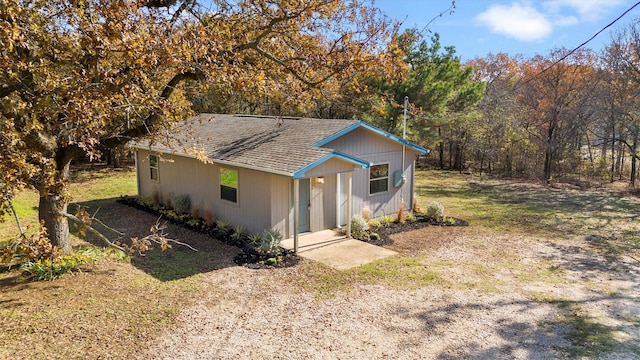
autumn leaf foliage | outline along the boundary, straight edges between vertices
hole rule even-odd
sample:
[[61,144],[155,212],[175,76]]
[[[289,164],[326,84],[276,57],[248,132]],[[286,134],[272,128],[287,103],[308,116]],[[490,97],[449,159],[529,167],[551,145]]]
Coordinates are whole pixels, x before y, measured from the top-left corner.
[[98,158],[102,151],[170,128],[191,114],[190,103],[184,98],[185,91],[200,91],[205,88],[220,85],[257,91],[279,91],[284,101],[295,102],[302,94],[320,86],[331,79],[346,79],[369,66],[385,63],[384,44],[393,27],[378,11],[357,1],[319,0],[290,0],[286,1],[242,0],[232,2],[215,0],[200,3],[194,0],[174,1],[96,0],[52,1],[3,0],[0,5],[0,100],[0,218],[9,211],[9,203],[16,192],[26,188],[35,189],[40,193],[40,215],[54,244],[69,252],[68,226],[64,224],[72,194],[68,193],[69,169],[72,160],[82,157]]

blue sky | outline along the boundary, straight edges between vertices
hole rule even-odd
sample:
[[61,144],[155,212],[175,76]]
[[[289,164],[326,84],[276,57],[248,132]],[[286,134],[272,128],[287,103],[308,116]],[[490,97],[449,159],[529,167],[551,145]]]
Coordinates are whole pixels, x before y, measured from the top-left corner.
[[[635,4],[638,0],[540,0],[536,1],[514,0],[457,0],[453,14],[445,14],[437,19],[430,25],[429,29],[440,34],[442,46],[454,46],[457,54],[464,61],[483,56],[489,53],[505,52],[511,55],[521,54],[527,56],[538,54],[547,55],[553,47],[563,47],[570,49],[579,45]],[[391,18],[403,22],[403,28],[414,27],[422,30],[429,21],[451,6],[451,0],[375,0],[374,5],[382,10]],[[586,46],[597,51],[602,49],[611,40],[611,32],[607,29]],[[640,17],[640,5],[615,24],[612,28],[620,27]]]

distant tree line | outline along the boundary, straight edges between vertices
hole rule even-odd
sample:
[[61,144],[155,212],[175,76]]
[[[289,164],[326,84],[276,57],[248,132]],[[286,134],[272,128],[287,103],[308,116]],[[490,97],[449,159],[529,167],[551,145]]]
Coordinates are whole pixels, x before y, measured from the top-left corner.
[[381,55],[402,61],[376,63],[351,76],[327,81],[322,88],[296,92],[296,100],[288,99],[286,86],[270,91],[258,91],[251,88],[234,89],[230,86],[217,86],[204,93],[191,94],[190,98],[196,111],[306,116],[324,118],[358,118],[398,135],[402,134],[405,112],[404,99],[408,96],[407,119],[407,135],[409,139],[431,149],[430,154],[420,162],[432,167],[500,176],[551,181],[606,181],[625,180],[635,187],[637,177],[640,140],[640,50],[640,23],[636,20],[613,34],[610,42],[600,54],[587,49],[573,51],[562,48],[551,49],[548,54],[527,58],[500,53],[474,59],[462,65],[453,47],[442,46],[437,33],[426,41],[413,29],[393,37]]

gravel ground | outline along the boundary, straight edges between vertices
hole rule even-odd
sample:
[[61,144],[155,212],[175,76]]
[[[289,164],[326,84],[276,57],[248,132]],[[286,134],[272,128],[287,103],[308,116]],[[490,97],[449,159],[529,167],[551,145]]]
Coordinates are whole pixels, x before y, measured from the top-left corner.
[[[558,244],[522,237],[494,237],[471,228],[426,228],[393,236],[394,243],[388,247],[406,256],[422,256],[426,264],[440,262],[448,265],[436,268],[449,284],[405,289],[376,284],[359,284],[346,291],[339,291],[333,297],[319,298],[298,284],[310,266],[319,266],[306,262],[290,268],[258,270],[235,266],[203,274],[201,278],[210,291],[193,306],[183,310],[179,318],[180,327],[168,329],[158,343],[140,357],[162,359],[526,359],[551,359],[565,356],[573,346],[568,339],[574,327],[570,323],[559,321],[567,311],[551,300],[532,299],[535,293],[549,299],[565,299],[579,306],[579,311],[598,322],[615,329],[615,335],[623,346],[609,352],[605,358],[634,359],[633,352],[627,352],[625,346],[639,347],[639,309],[639,267],[637,261],[626,257],[614,264],[591,252],[578,241]],[[515,281],[529,269],[544,268],[550,265],[562,272],[561,280],[538,279]],[[490,280],[495,287],[457,285],[481,282],[482,278]],[[477,270],[478,264],[484,264],[492,273],[488,276]]]

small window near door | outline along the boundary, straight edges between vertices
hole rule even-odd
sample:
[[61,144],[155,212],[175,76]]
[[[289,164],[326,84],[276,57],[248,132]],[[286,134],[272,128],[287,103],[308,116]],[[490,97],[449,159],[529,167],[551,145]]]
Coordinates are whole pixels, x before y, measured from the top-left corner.
[[389,171],[389,164],[379,164],[377,165],[371,165],[369,173],[369,193],[370,195],[387,192],[388,191]]
[[158,156],[156,155],[149,155],[149,161],[150,179],[153,180],[157,181],[159,180],[158,167]]
[[220,168],[220,195],[222,200],[231,201],[229,202],[237,203],[238,176],[237,170],[230,169],[226,168]]

